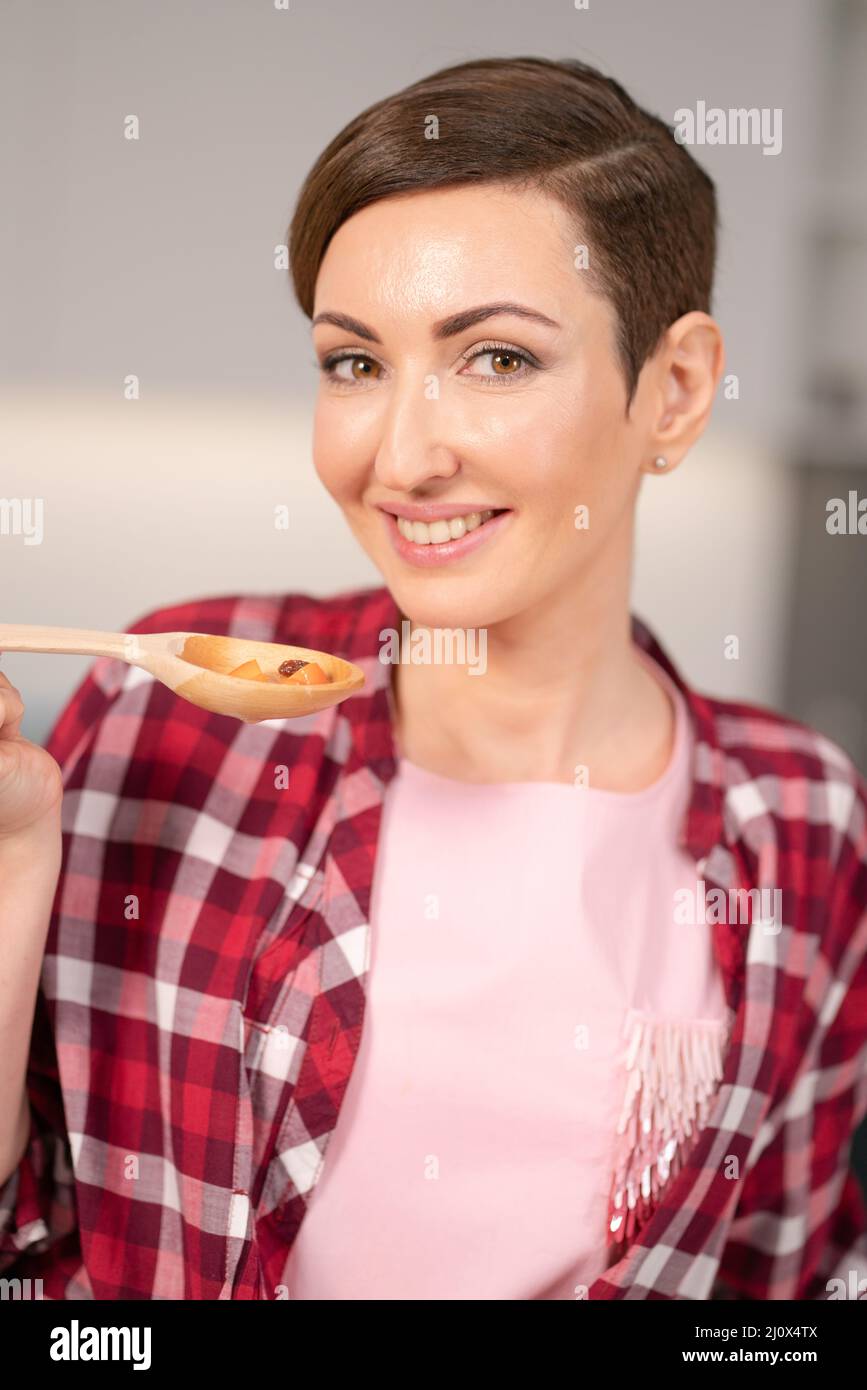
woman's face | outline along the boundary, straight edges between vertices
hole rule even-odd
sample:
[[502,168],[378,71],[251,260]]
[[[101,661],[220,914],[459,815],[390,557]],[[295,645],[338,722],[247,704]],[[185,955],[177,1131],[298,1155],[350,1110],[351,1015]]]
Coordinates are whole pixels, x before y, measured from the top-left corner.
[[[356,537],[382,574],[401,611],[421,626],[487,627],[570,595],[584,580],[628,574],[632,516],[642,465],[648,463],[647,410],[638,399],[627,417],[625,383],[615,350],[615,317],[609,302],[587,288],[566,211],[551,197],[488,185],[413,193],[382,200],[358,212],[338,229],[322,262],[316,285],[313,333],[321,374],[315,418],[314,457],[317,474],[344,512]],[[496,303],[521,307],[489,313],[481,310]]]

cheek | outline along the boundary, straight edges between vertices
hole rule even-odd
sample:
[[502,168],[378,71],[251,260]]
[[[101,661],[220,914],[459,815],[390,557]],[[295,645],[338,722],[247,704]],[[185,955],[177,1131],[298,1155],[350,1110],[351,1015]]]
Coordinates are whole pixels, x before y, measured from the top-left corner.
[[514,461],[517,483],[515,494],[520,507],[522,494],[527,519],[535,519],[550,551],[550,557],[567,561],[574,553],[576,507],[586,507],[592,526],[592,548],[604,542],[629,499],[629,448],[617,398],[610,399],[601,388],[598,393],[576,390],[570,387],[547,392],[543,410],[535,407],[525,420],[512,422],[507,456]]
[[350,411],[341,411],[338,403],[319,399],[314,413],[312,447],[314,468],[322,484],[335,500],[342,504],[350,500],[360,485],[364,467],[364,443],[359,430],[357,415]]
[[503,455],[514,465],[517,494],[523,492],[532,511],[550,523],[571,514],[578,501],[587,500],[587,492],[596,493],[605,473],[604,414],[594,403],[579,398],[569,389],[552,389],[516,404],[517,408],[504,418]]

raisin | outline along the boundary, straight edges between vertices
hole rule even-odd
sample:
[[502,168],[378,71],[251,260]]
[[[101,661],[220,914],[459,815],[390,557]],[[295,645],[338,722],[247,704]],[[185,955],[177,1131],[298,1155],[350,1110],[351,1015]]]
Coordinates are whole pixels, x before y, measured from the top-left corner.
[[288,676],[294,675],[299,670],[310,663],[303,660],[293,659],[286,659],[278,668],[279,675]]

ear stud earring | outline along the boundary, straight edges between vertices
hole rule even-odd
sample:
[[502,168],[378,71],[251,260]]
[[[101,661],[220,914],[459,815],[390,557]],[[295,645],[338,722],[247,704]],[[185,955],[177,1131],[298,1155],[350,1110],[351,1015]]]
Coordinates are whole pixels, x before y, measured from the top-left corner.
[[660,471],[668,467],[668,460],[663,456],[657,456],[653,462],[655,468]]

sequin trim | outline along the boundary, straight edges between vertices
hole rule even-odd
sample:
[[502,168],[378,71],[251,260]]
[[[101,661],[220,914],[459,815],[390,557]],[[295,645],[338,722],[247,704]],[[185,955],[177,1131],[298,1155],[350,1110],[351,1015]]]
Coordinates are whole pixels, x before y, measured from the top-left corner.
[[723,1061],[732,1023],[730,1010],[722,1020],[669,1020],[630,1009],[624,1022],[627,1079],[623,1105],[616,1133],[615,1162],[608,1208],[608,1241],[618,1244],[633,1239],[655,1209],[663,1186],[680,1170],[708,1114],[713,1097],[723,1073]]

